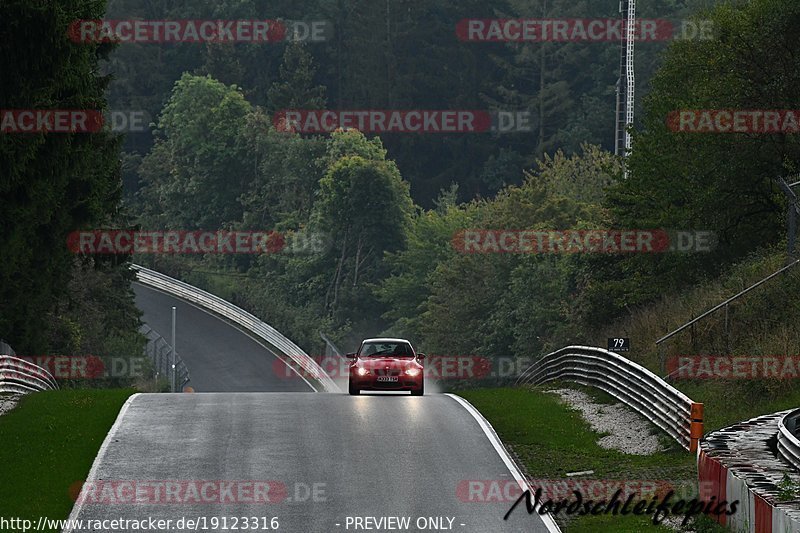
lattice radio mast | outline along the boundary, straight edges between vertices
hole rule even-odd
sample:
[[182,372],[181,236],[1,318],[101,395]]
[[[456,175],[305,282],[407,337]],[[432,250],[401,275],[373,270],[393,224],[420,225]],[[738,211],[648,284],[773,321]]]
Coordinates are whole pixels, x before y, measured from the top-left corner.
[[627,127],[633,124],[634,118],[635,88],[634,56],[636,32],[636,0],[620,0],[620,7],[621,20],[625,21],[625,37],[621,43],[620,50],[620,76],[617,82],[616,91],[617,98],[616,109],[615,154],[623,156],[627,154],[631,146],[631,138]]

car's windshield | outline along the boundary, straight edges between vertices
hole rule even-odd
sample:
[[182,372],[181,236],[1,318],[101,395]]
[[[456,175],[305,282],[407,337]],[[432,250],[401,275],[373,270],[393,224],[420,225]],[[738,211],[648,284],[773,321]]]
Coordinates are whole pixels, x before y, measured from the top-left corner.
[[370,342],[362,345],[360,352],[361,357],[379,357],[383,356],[404,357],[413,357],[414,355],[412,348],[408,343],[398,342]]

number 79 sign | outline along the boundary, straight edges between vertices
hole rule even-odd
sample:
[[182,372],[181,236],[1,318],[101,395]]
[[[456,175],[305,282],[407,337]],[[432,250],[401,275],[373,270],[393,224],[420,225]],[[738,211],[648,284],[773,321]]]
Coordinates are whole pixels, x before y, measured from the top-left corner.
[[630,349],[630,338],[608,338],[608,350],[618,352],[628,352]]

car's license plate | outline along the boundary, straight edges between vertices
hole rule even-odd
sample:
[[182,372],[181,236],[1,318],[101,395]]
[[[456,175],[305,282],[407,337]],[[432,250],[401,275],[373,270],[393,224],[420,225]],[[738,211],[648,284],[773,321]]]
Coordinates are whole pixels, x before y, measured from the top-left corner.
[[378,382],[397,382],[399,381],[399,377],[395,376],[378,376],[377,379]]

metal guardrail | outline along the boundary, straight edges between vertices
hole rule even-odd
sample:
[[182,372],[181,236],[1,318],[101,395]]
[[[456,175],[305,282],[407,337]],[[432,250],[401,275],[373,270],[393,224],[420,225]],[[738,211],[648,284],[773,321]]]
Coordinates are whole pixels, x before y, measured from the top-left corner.
[[603,390],[629,406],[666,432],[688,450],[695,451],[703,432],[703,404],[695,402],[647,369],[617,354],[597,347],[569,346],[542,357],[521,374],[516,383],[536,385],[555,380],[564,379]]
[[136,273],[138,282],[148,286],[168,293],[195,304],[205,309],[228,319],[274,347],[281,353],[290,359],[304,371],[306,376],[310,376],[321,384],[326,392],[341,392],[341,390],[326,372],[307,354],[299,347],[276,330],[253,315],[230,303],[214,295],[186,283],[138,265],[130,266]]
[[789,413],[778,421],[777,448],[780,456],[795,467],[795,469],[800,470],[800,440],[797,436],[800,419],[800,408]]
[[10,355],[0,355],[0,392],[7,393],[15,393],[22,394],[47,390],[55,390],[59,388],[58,384],[52,375],[45,369],[37,365]]
[[[150,358],[153,364],[156,378],[161,377],[166,379],[170,379],[171,373],[171,363],[172,347],[161,335],[146,324],[140,328],[140,331],[148,340],[145,350],[145,354]],[[189,383],[190,379],[188,369],[178,353],[176,353],[176,377],[177,385],[176,390],[181,391]]]

